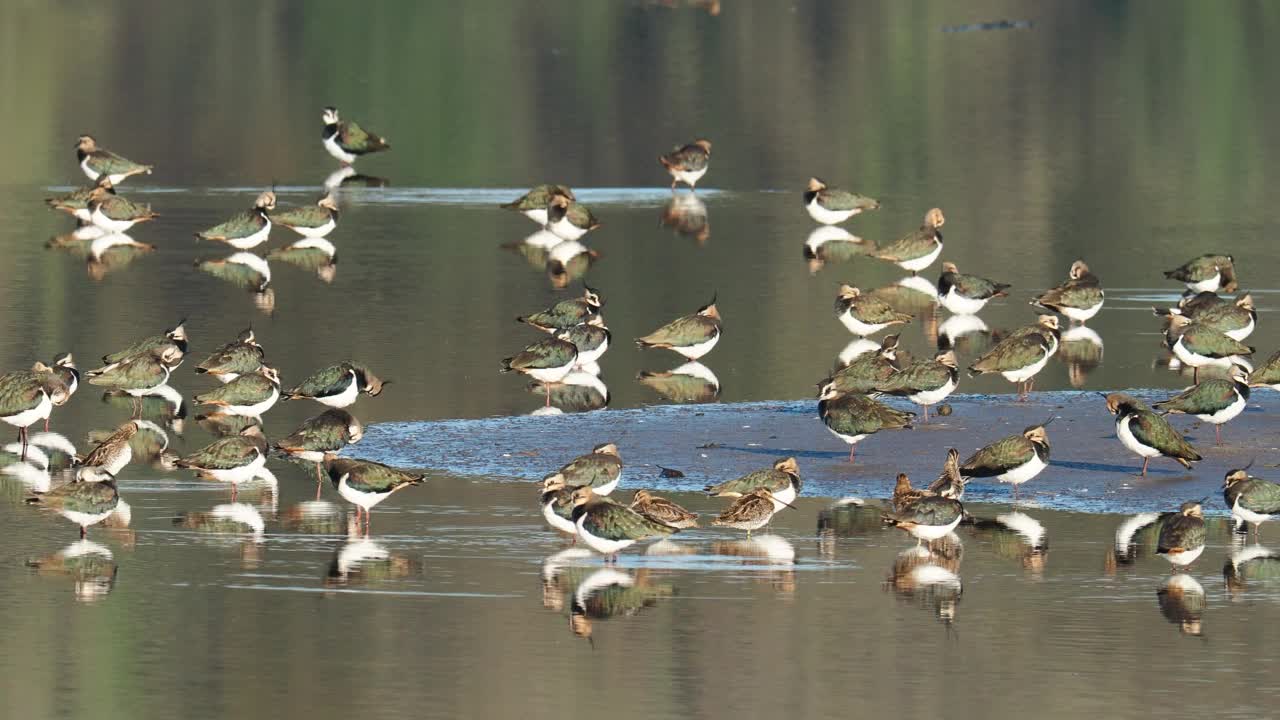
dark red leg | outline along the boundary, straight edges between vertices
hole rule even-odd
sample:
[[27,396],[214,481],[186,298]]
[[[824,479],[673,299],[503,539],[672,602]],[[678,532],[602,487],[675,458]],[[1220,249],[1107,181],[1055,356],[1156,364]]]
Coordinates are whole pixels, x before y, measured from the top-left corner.
[[1148,466],[1150,458],[1144,458],[1144,461],[1141,472],[1141,476],[1144,477],[1146,476]]
[[853,463],[855,455],[855,445],[851,444],[850,453],[849,452],[848,462]]
[[1222,445],[1221,425],[1215,425],[1216,441],[1216,445]]

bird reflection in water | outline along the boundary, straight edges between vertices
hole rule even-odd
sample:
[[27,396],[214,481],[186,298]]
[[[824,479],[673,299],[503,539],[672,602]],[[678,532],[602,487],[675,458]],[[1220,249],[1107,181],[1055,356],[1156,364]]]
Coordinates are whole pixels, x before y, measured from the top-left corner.
[[641,371],[637,377],[640,383],[650,388],[666,399],[676,403],[707,403],[716,401],[721,393],[721,386],[718,378],[711,369],[697,361],[690,361],[669,371],[663,372]]
[[351,520],[346,511],[335,503],[325,500],[312,500],[298,503],[287,508],[280,516],[281,525],[284,530],[303,534],[328,535],[340,535],[347,532]]
[[334,552],[329,564],[324,581],[325,588],[349,588],[378,582],[399,580],[421,573],[420,563],[407,555],[393,553],[382,543],[363,536],[353,514],[348,523],[348,540]]
[[963,554],[963,547],[957,539],[944,538],[933,542],[930,547],[921,546],[909,548],[900,552],[896,557],[883,586],[885,590],[894,592],[900,599],[931,609],[940,621],[949,625],[955,621],[962,590],[962,582],[958,573]]
[[[557,612],[564,611],[567,596],[574,591],[586,576],[594,571],[594,566],[583,564],[595,556],[591,550],[579,547],[572,547],[559,552],[545,558],[542,565],[540,577],[542,590],[543,608]],[[655,543],[652,548],[661,543]]]
[[344,165],[326,176],[322,184],[326,191],[331,193],[342,187],[355,187],[382,188],[390,185],[390,179],[358,173],[353,165]]
[[553,415],[586,412],[605,408],[610,400],[610,394],[606,385],[597,375],[576,369],[567,375],[560,382],[547,384],[540,382],[529,383],[528,392],[541,397],[550,397],[549,406],[544,406],[533,411],[532,415]]
[[1238,547],[1233,547],[1233,551],[1224,562],[1223,569],[1224,582],[1230,601],[1238,601],[1242,599],[1251,582],[1274,584],[1280,579],[1280,553],[1259,545],[1244,545],[1242,540],[1233,539],[1233,546],[1236,541],[1242,544]]
[[813,229],[804,241],[803,253],[810,274],[817,274],[828,262],[839,263],[848,262],[860,257],[867,256],[875,250],[874,245],[836,225],[822,225]]
[[1202,636],[1202,619],[1206,606],[1206,595],[1203,586],[1188,574],[1178,573],[1168,578],[1157,591],[1158,606],[1163,617],[1172,624],[1178,625],[1181,632],[1186,635]]
[[706,205],[695,193],[674,193],[661,209],[660,222],[686,238],[690,238],[699,246],[704,245],[710,237],[711,232]]
[[279,261],[306,270],[313,271],[323,283],[332,283],[336,276],[337,266],[337,249],[329,240],[322,238],[305,238],[286,246],[272,250],[267,256],[267,261]]
[[644,609],[655,605],[659,599],[670,598],[677,593],[671,584],[654,582],[650,570],[642,569],[633,574],[613,567],[605,567],[596,570],[581,581],[573,591],[570,613],[570,629],[578,637],[593,640],[594,622],[620,617],[634,616]]
[[26,559],[26,565],[40,576],[73,580],[75,598],[82,602],[92,602],[103,598],[114,589],[118,573],[118,565],[114,560],[111,550],[104,546],[88,540],[82,539],[48,556]]
[[1159,529],[1158,521],[1162,518],[1160,513],[1150,512],[1139,514],[1126,518],[1116,530],[1113,545],[1107,552],[1104,568],[1108,575],[1115,575],[1120,568],[1131,569],[1139,557],[1151,554],[1154,549],[1155,542]]
[[1089,374],[1101,364],[1103,356],[1103,342],[1101,336],[1089,327],[1081,325],[1070,328],[1062,334],[1058,354],[1058,358],[1067,366],[1069,380],[1072,386],[1078,389],[1084,387]]
[[711,547],[711,554],[741,559],[742,566],[751,570],[750,578],[759,582],[768,584],[776,591],[787,596],[794,595],[797,586],[794,566],[796,553],[794,545],[784,537],[773,534],[765,534],[746,539],[714,542]]
[[137,411],[136,417],[168,428],[178,434],[182,434],[184,421],[187,415],[187,407],[180,391],[166,384],[151,389],[146,395],[135,397],[122,390],[106,390],[102,396],[102,403],[122,411],[127,410],[132,415]]
[[192,511],[180,513],[172,522],[177,527],[199,533],[236,539],[239,543],[242,568],[253,569],[260,565],[262,558],[262,550],[265,539],[265,521],[258,509],[250,504],[241,502],[216,505],[208,511]]
[[0,451],[0,477],[12,478],[20,482],[26,491],[41,493],[48,492],[53,486],[55,476],[64,481],[70,481],[69,471],[75,463],[76,451],[74,446],[65,436],[54,432],[41,432],[30,436],[25,459],[22,459],[22,446],[18,443],[5,444]]
[[108,274],[125,268],[138,258],[153,251],[156,247],[146,243],[142,243],[123,233],[110,233],[92,225],[86,225],[66,234],[55,236],[46,243],[46,247],[68,253],[85,261],[88,275],[92,280],[100,281]]
[[977,534],[987,540],[997,555],[1020,563],[1030,577],[1041,579],[1047,562],[1048,546],[1046,530],[1040,522],[1024,513],[1016,511],[999,515],[992,519],[975,519],[972,524]]
[[237,252],[223,259],[197,260],[194,265],[203,272],[231,284],[245,289],[252,293],[255,306],[264,313],[270,315],[274,312],[275,302],[274,290],[269,287],[272,275],[270,267],[265,259],[251,252]]
[[216,437],[227,437],[239,434],[249,427],[256,426],[261,427],[261,419],[253,417],[219,413],[199,414],[195,419],[197,424],[203,429]]

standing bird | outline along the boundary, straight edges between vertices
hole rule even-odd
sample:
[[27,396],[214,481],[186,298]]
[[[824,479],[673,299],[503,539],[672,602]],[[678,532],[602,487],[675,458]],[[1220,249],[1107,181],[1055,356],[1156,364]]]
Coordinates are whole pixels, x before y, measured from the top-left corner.
[[602,497],[609,495],[619,485],[623,466],[618,447],[615,443],[610,442],[596,445],[590,453],[573,459],[560,468],[553,476],[561,478],[569,488],[591,487],[595,494]]
[[133,455],[131,441],[141,427],[139,421],[128,421],[103,440],[87,455],[78,461],[76,479],[80,482],[96,482],[115,479],[121,470],[131,462]]
[[110,191],[109,186],[100,185],[90,193],[87,203],[91,223],[111,233],[124,233],[138,223],[152,220],[159,216],[150,206],[133,202]]
[[1198,371],[1200,367],[1210,366],[1228,368],[1239,363],[1240,358],[1254,354],[1255,349],[1251,346],[1246,345],[1213,328],[1202,325],[1181,315],[1170,315],[1169,326],[1165,333],[1165,344],[1182,363],[1193,368],[1193,382],[1198,382]]
[[695,314],[681,317],[636,340],[636,344],[643,348],[661,348],[671,350],[691,360],[697,360],[710,352],[718,342],[722,333],[722,320],[717,308],[715,296],[710,303],[701,307]]
[[863,294],[860,289],[846,284],[841,284],[833,307],[837,318],[850,332],[863,337],[871,335],[891,326],[911,322],[912,315],[894,310],[892,306],[880,299],[871,295]]
[[26,500],[30,504],[38,504],[55,512],[80,526],[80,539],[86,538],[88,527],[100,523],[115,513],[120,504],[120,498],[115,484],[111,479],[98,482],[72,482],[57,487],[46,493],[37,495]]
[[636,491],[629,506],[632,510],[649,519],[679,529],[684,529],[698,527],[697,514],[689,511],[671,500],[653,494],[646,490],[641,489]]
[[552,197],[556,195],[562,195],[572,202],[576,200],[574,193],[568,186],[557,184],[542,184],[532,188],[526,193],[512,202],[499,205],[500,208],[518,211],[540,226],[545,226],[548,221],[548,208]]
[[172,372],[182,361],[182,351],[175,345],[165,344],[86,373],[90,384],[125,392],[133,398],[135,419],[141,416],[141,397],[162,392],[161,388],[166,387]]
[[1013,484],[1015,499],[1020,485],[1034,478],[1047,467],[1050,460],[1050,448],[1046,428],[1054,418],[1050,418],[1043,423],[1026,428],[1022,433],[1009,436],[981,448],[959,466],[958,471],[963,478],[979,477],[984,478],[993,477],[999,482]]
[[850,445],[849,462],[853,462],[856,443],[882,429],[910,429],[914,413],[900,411],[877,402],[863,395],[839,392],[829,383],[820,390],[819,414],[824,423],[832,433]]
[[895,263],[900,267],[915,274],[929,266],[941,253],[943,245],[943,238],[940,229],[946,220],[940,208],[932,208],[925,216],[922,226],[917,230],[897,240],[876,249],[872,256]]
[[336,226],[340,213],[337,203],[332,194],[326,194],[313,205],[296,207],[268,214],[268,220],[274,223],[291,229],[303,237],[312,238],[322,238],[328,235]]
[[689,186],[691,190],[696,190],[696,184],[699,180],[708,170],[711,151],[711,141],[704,139],[697,139],[693,143],[680,147],[675,148],[672,152],[659,156],[659,161],[668,171],[672,177],[671,190],[675,191],[677,183],[682,182]]
[[770,523],[772,517],[778,510],[778,503],[790,508],[795,509],[791,504],[779,501],[767,488],[759,487],[739,497],[717,517],[710,521],[712,525],[729,527],[746,530],[748,539],[752,531],[759,529]]
[[163,334],[146,337],[117,352],[105,355],[101,358],[104,364],[116,363],[129,357],[145,353],[155,348],[170,345],[178,349],[181,355],[185,355],[188,349],[188,338],[185,328],[185,318],[172,328],[167,330]]
[[330,407],[343,408],[350,406],[356,401],[360,393],[364,393],[371,397],[377,397],[382,393],[384,386],[392,382],[382,380],[375,375],[363,364],[352,361],[344,361],[315,372],[298,385],[283,393],[283,400],[311,399]]
[[321,466],[326,460],[334,459],[346,445],[358,443],[363,437],[363,424],[346,410],[333,408],[304,421],[290,434],[274,443],[274,448],[291,457],[316,465],[317,479],[322,481]]
[[890,525],[904,530],[917,539],[917,546],[921,541],[930,542],[947,536],[957,527],[964,516],[964,506],[956,499],[933,495],[928,495],[908,503],[902,508],[883,515],[884,521]]
[[1040,315],[1036,325],[1017,329],[969,366],[969,374],[999,373],[1008,381],[1015,383],[1018,387],[1018,400],[1025,402],[1034,384],[1034,376],[1044,368],[1050,358],[1058,351],[1060,344],[1059,320],[1056,316]]
[[795,500],[802,487],[802,482],[795,457],[787,457],[775,461],[769,469],[755,471],[741,477],[704,488],[704,492],[713,497],[722,497],[739,498],[757,489],[762,488],[769,490],[778,510]]
[[805,209],[815,221],[827,225],[832,225],[843,222],[853,216],[865,211],[877,209],[881,206],[877,200],[840,189],[830,188],[819,178],[811,177],[804,195]]
[[1260,543],[1260,525],[1280,513],[1280,484],[1249,476],[1247,467],[1242,469],[1233,469],[1225,475],[1223,483],[1223,493],[1224,501],[1237,525],[1252,524],[1256,540]]
[[45,199],[46,203],[50,208],[68,213],[77,219],[78,225],[82,227],[91,224],[91,212],[89,208],[89,201],[94,190],[98,187],[103,187],[110,193],[115,194],[114,187],[108,178],[102,176],[95,185],[79,188],[65,195]]
[[573,519],[573,494],[578,488],[566,484],[564,477],[558,473],[553,473],[543,478],[539,502],[542,509],[544,518],[552,528],[564,533],[575,536],[574,543],[576,544],[577,529]]
[[97,181],[104,175],[113,186],[121,183],[127,178],[137,174],[151,174],[153,166],[136,163],[107,150],[98,148],[95,139],[88,135],[83,135],[78,138],[76,146],[79,165],[90,180]]
[[582,297],[562,300],[543,311],[524,316],[518,316],[516,320],[550,333],[571,328],[589,321],[598,314],[604,303],[598,291],[585,285]]
[[1257,312],[1250,293],[1243,293],[1232,303],[1218,302],[1196,310],[1187,310],[1180,313],[1186,315],[1198,325],[1216,330],[1237,341],[1243,341],[1252,334],[1256,324]]
[[1199,501],[1190,501],[1182,503],[1177,513],[1164,518],[1158,537],[1156,552],[1170,562],[1175,569],[1190,566],[1201,554],[1205,548],[1206,529],[1202,508],[1203,499]]
[[956,448],[950,448],[942,471],[937,479],[929,486],[928,490],[940,496],[958,500],[962,500],[967,479],[960,473],[959,453]]
[[1238,416],[1244,409],[1250,394],[1247,370],[1237,365],[1232,365],[1228,379],[1209,379],[1198,384],[1169,399],[1154,403],[1153,407],[1166,413],[1195,415],[1200,420],[1215,425],[1216,445],[1222,445],[1221,426]]
[[337,107],[330,106],[323,108],[322,115],[323,126],[322,135],[322,142],[329,154],[346,166],[351,165],[358,156],[390,149],[390,145],[384,138],[366,131],[353,121],[341,121]]
[[249,425],[237,434],[219,439],[192,454],[182,458],[175,463],[176,467],[196,471],[198,477],[231,484],[233,503],[236,497],[238,485],[253,479],[263,471],[266,459],[267,442],[259,425]]
[[595,374],[599,373],[597,362],[608,349],[611,338],[611,332],[605,324],[602,315],[597,314],[590,317],[586,322],[556,332],[554,337],[572,342],[578,351],[577,367],[593,370]]
[[977,313],[993,298],[1007,296],[1007,291],[1012,285],[992,281],[982,277],[960,273],[954,263],[948,261],[942,263],[942,272],[937,283],[937,292],[940,303],[953,314],[972,315]]
[[1105,294],[1098,279],[1083,260],[1076,260],[1070,267],[1067,280],[1056,287],[1048,290],[1032,301],[1031,304],[1063,315],[1073,322],[1085,323],[1099,312],[1105,300]]
[[1207,254],[1192,259],[1175,269],[1163,272],[1166,278],[1183,282],[1190,291],[1197,292],[1234,292],[1236,288],[1233,257],[1229,255]]
[[616,557],[617,553],[641,540],[662,538],[678,532],[677,528],[650,519],[629,508],[597,495],[590,487],[578,487],[572,494],[573,509],[572,516],[578,534],[590,548],[608,557]]
[[263,366],[264,350],[256,340],[255,334],[251,327],[240,332],[237,339],[217,349],[197,365],[194,371],[198,374],[208,374],[225,384],[243,375],[257,372]]
[[343,458],[336,458],[325,461],[324,466],[331,480],[341,496],[357,507],[357,524],[360,517],[360,509],[364,510],[364,532],[368,535],[371,508],[384,500],[392,494],[407,487],[424,483],[426,474],[414,474],[395,469],[381,463]]
[[849,363],[818,384],[819,388],[831,382],[839,392],[850,392],[866,394],[878,391],[878,388],[898,371],[895,362],[899,345],[899,335],[887,335],[882,341],[879,350],[862,353],[853,358]]
[[883,393],[898,396],[904,396],[924,409],[924,422],[928,423],[930,406],[937,404],[950,395],[957,387],[959,376],[957,361],[953,350],[948,349],[938,353],[932,360],[917,361],[893,374],[877,386],[876,390]]
[[1189,470],[1192,462],[1202,460],[1201,456],[1168,422],[1164,417],[1156,414],[1141,401],[1129,395],[1117,392],[1105,396],[1108,410],[1116,416],[1115,425],[1117,436],[1126,448],[1144,459],[1140,476],[1145,477],[1149,461],[1153,457],[1165,456],[1174,460]]
[[281,395],[279,374],[275,369],[264,365],[254,372],[242,375],[231,381],[204,393],[195,395],[194,399],[197,404],[214,406],[219,414],[255,418],[259,418],[277,402]]
[[29,426],[41,420],[47,420],[53,407],[63,405],[70,397],[67,385],[54,370],[37,361],[30,370],[13,372],[0,376],[0,420],[19,429],[18,440],[21,444],[21,461],[27,458]]
[[555,194],[548,200],[547,217],[545,229],[563,240],[576,241],[588,232],[598,228],[601,224],[586,206],[580,204],[563,195]]
[[526,346],[525,349],[513,356],[503,359],[501,373],[516,371],[543,383],[545,391],[546,407],[550,407],[551,386],[564,380],[577,362],[578,354],[576,346],[571,342],[553,337],[549,337]]
[[263,243],[268,239],[272,225],[269,213],[276,209],[276,194],[271,191],[265,191],[258,195],[252,208],[236,215],[222,223],[201,232],[195,233],[197,239],[222,242],[240,250],[249,250]]

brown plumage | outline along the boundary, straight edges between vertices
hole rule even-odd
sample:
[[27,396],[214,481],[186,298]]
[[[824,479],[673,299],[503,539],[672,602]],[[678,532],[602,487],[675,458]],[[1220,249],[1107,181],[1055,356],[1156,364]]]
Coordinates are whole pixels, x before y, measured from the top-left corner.
[[662,497],[654,495],[644,489],[636,491],[631,501],[630,508],[641,515],[660,523],[680,529],[697,527],[697,514],[689,511],[674,502]]

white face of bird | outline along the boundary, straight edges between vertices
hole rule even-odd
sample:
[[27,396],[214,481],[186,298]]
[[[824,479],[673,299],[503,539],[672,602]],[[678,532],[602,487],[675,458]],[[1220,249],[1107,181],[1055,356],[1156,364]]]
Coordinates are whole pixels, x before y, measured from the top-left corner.
[[1223,487],[1226,488],[1234,484],[1245,481],[1249,479],[1247,469],[1233,469],[1224,476]]
[[325,196],[318,201],[317,205],[335,212],[339,209],[336,201],[331,194]]
[[174,345],[165,345],[160,352],[159,359],[163,364],[172,366],[178,362],[183,358],[183,353],[181,349]]
[[958,268],[954,263],[949,261],[942,262],[942,269],[944,273],[949,273],[958,274]]
[[838,291],[838,297],[845,299],[855,299],[860,296],[861,292],[859,288],[846,284],[842,284]]
[[1069,278],[1073,280],[1077,280],[1081,278],[1086,274],[1090,272],[1088,265],[1082,260],[1076,260],[1071,266],[1069,272]]
[[1041,315],[1036,319],[1039,325],[1048,329],[1055,330],[1060,329],[1060,323],[1056,315]]
[[350,443],[355,443],[360,441],[363,437],[363,426],[358,421],[353,418],[347,429]]
[[597,308],[602,307],[602,301],[598,291],[584,285],[584,290],[583,299],[589,306]]
[[339,115],[337,107],[325,107],[322,112],[322,120],[325,125],[336,124],[339,122]]
[[186,341],[188,337],[185,330],[185,322],[181,322],[166,334],[171,339],[177,341]]
[[1253,311],[1255,307],[1250,293],[1246,293],[1237,298],[1235,303],[1237,307],[1249,311]]
[[925,227],[939,228],[943,226],[945,222],[945,218],[942,212],[939,208],[932,208],[927,213],[924,220]]
[[272,191],[264,191],[255,199],[255,207],[260,209],[269,210],[275,210],[277,201],[276,194]]
[[64,353],[54,358],[54,366],[58,367],[75,369],[76,367],[71,353]]
[[541,482],[543,491],[547,492],[562,490],[566,485],[564,477],[559,473],[554,473],[545,476]]
[[266,366],[262,366],[258,372],[264,377],[276,384],[280,384],[280,377],[278,371],[274,368]]
[[775,469],[791,474],[798,474],[798,464],[796,458],[792,457],[777,460],[774,464]]
[[587,504],[592,498],[594,494],[592,488],[589,486],[584,486],[574,490],[572,497],[572,503],[574,507],[578,507]]
[[835,398],[840,394],[833,382],[827,382],[820,387],[818,396],[819,400],[830,400]]
[[827,185],[819,178],[814,177],[809,179],[807,189],[810,192],[817,192],[826,189]]
[[709,155],[711,154],[711,148],[712,144],[709,140],[700,138],[696,140],[693,144],[701,148]]
[[1232,381],[1240,383],[1248,384],[1250,373],[1248,369],[1238,364],[1233,364],[1229,371],[1229,377]]
[[619,457],[619,449],[615,443],[610,442],[598,445],[593,448],[593,453],[612,455],[612,456]]
[[80,135],[77,141],[76,148],[79,150],[87,153],[96,151],[96,141],[91,135]]

